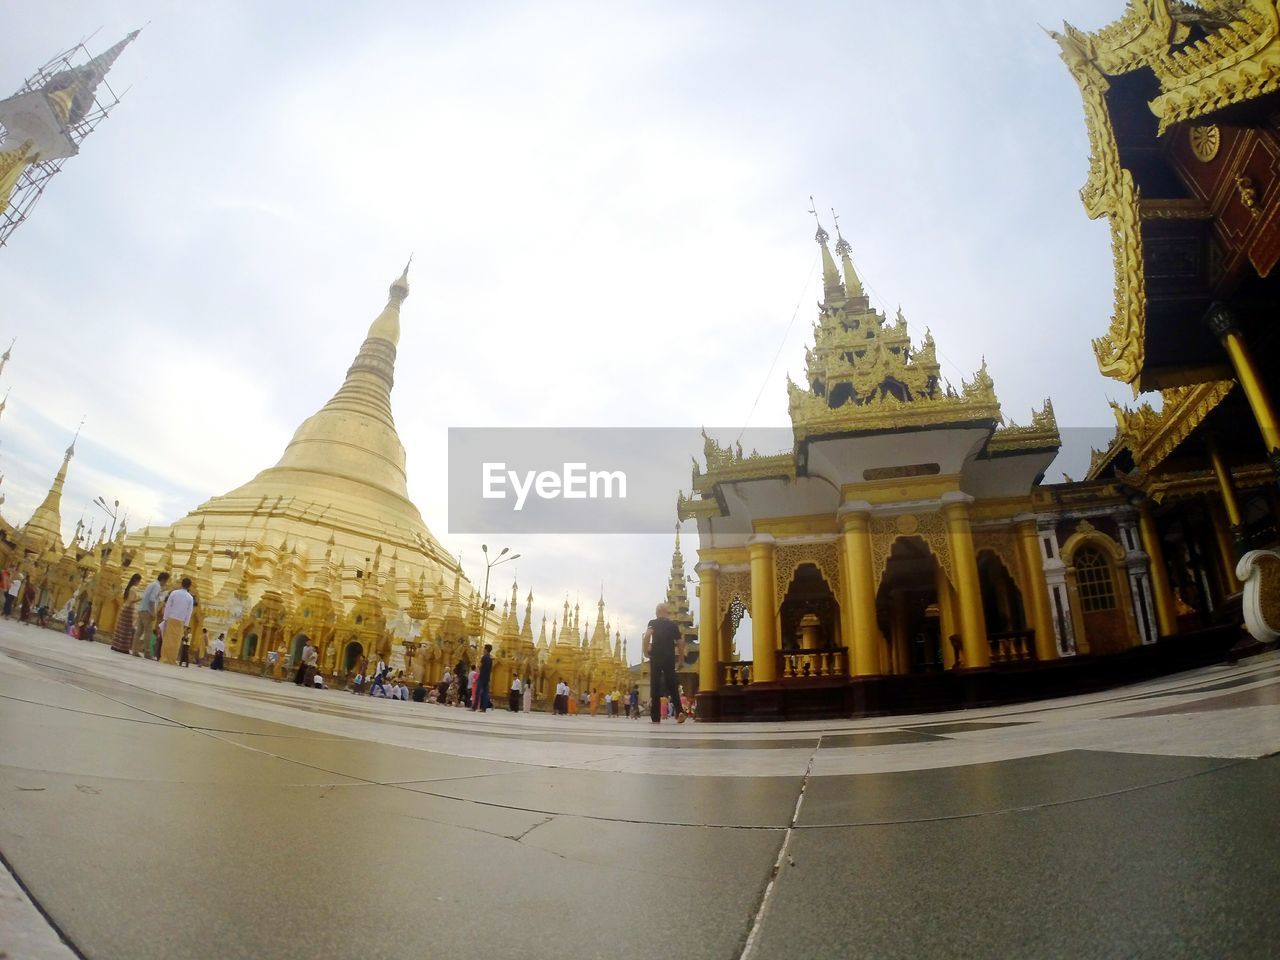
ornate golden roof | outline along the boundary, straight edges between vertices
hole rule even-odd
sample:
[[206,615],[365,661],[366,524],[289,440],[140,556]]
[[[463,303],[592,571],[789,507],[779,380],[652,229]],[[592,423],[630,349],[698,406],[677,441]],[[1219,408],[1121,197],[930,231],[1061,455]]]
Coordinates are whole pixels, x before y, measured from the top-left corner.
[[813,347],[806,350],[806,386],[798,386],[788,376],[789,409],[796,441],[816,436],[1000,420],[999,406],[985,362],[971,381],[963,381],[959,393],[942,381],[933,338],[928,330],[918,348],[912,344],[901,308],[892,324],[871,306],[849,258],[849,244],[841,237],[838,245],[846,272],[842,281],[827,246],[828,236],[820,226],[816,238],[821,248],[824,267],[824,297],[813,331]]
[[1146,302],[1140,222],[1146,217],[1160,215],[1160,211],[1144,210],[1130,171],[1122,166],[1106,98],[1110,78],[1145,67],[1154,73],[1161,91],[1149,104],[1162,134],[1171,124],[1201,116],[1280,88],[1280,18],[1275,3],[1265,0],[1203,0],[1196,4],[1156,0],[1131,0],[1121,20],[1089,34],[1064,23],[1063,33],[1050,32],[1081,91],[1090,146],[1089,174],[1080,196],[1090,219],[1107,216],[1111,225],[1115,279],[1115,308],[1107,333],[1092,342],[1100,372],[1137,387],[1143,367]]
[[1233,380],[1207,382],[1185,387],[1171,388],[1161,391],[1162,409],[1157,412],[1151,404],[1145,401],[1134,408],[1110,402],[1117,424],[1115,437],[1105,451],[1092,450],[1088,479],[1096,479],[1122,450],[1129,449],[1137,470],[1147,474],[1160,465],[1204,420],[1230,392],[1236,384]]

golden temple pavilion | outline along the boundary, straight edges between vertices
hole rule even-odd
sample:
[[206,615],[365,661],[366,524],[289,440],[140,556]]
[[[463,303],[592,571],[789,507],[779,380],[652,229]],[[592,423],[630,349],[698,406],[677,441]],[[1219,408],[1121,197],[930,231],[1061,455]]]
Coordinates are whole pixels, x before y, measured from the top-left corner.
[[[985,364],[957,389],[942,379],[931,332],[913,340],[901,310],[892,320],[871,306],[843,237],[830,250],[828,233],[819,226],[824,293],[805,360],[805,383],[787,382],[794,448],[782,453],[751,453],[705,438],[703,467],[695,463],[691,496],[679,498],[678,516],[696,521],[699,535],[699,713],[705,719],[824,716],[937,707],[1034,696],[1097,681],[1094,664],[1156,643],[1159,636],[1150,523],[1117,483],[1044,485],[1042,476],[1062,445],[1050,400],[1021,427],[1005,419]],[[734,659],[729,645],[744,614],[752,622],[749,659]]]

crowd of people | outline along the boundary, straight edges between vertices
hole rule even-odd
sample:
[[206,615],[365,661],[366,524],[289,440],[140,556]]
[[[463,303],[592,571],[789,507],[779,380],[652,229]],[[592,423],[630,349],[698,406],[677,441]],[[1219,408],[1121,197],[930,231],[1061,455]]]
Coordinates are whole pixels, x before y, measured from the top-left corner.
[[[113,651],[175,665],[225,670],[226,637],[221,633],[211,642],[204,628],[195,636],[189,627],[198,601],[191,591],[191,579],[183,577],[178,587],[169,588],[170,574],[163,571],[143,589],[141,574],[133,573],[125,588],[111,641]],[[650,700],[642,705],[638,684],[629,689],[575,691],[563,678],[557,682],[550,710],[555,716],[578,715],[638,718],[646,707],[654,724],[671,717],[681,723],[693,714],[694,703],[677,684],[676,664],[684,658],[683,640],[664,603],[659,605],[644,634],[643,653],[651,662]],[[381,657],[371,666],[363,656],[358,659],[346,690],[376,698],[441,704],[483,712],[493,709],[491,687],[493,667],[492,644],[485,644],[478,664],[461,661],[436,684],[417,683],[412,686],[402,670],[393,671]],[[21,573],[0,568],[0,593],[3,597],[3,617],[10,620],[16,611],[20,622],[45,626],[49,611],[36,604],[37,592]],[[319,649],[306,636],[304,646],[290,665],[281,651],[268,651],[261,673],[282,681],[286,666],[294,669],[293,683],[301,688],[326,689],[326,680],[319,668]],[[96,639],[97,625],[88,606],[78,594],[60,611],[67,635],[89,641]],[[513,676],[506,705],[512,713],[532,712],[534,691],[531,677]]]

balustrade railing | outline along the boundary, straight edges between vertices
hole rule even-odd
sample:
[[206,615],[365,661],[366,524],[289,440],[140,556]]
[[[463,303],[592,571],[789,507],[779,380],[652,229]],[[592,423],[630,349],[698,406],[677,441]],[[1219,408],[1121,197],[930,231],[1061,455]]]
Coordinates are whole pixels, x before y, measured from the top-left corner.
[[723,686],[744,686],[750,682],[750,677],[752,661],[730,661],[721,663],[723,674]]
[[778,667],[779,676],[785,679],[817,677],[844,676],[847,671],[847,647],[834,647],[814,650],[786,650],[778,653],[779,662]]
[[1004,664],[1022,661],[1030,661],[1035,659],[1034,630],[1023,630],[989,634],[987,638],[991,654],[991,663],[996,664]]

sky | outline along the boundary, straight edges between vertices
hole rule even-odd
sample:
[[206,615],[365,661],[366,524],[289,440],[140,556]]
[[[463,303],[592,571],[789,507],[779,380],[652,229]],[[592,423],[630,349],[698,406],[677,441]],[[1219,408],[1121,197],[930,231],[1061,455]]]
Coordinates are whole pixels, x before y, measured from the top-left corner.
[[[132,526],[170,522],[275,462],[298,424],[331,396],[409,254],[413,254],[392,405],[408,455],[409,491],[436,535],[482,583],[481,540],[522,555],[494,573],[493,591],[508,596],[512,572],[550,619],[567,596],[591,612],[602,586],[611,621],[629,637],[631,660],[670,570],[671,537],[607,535],[492,537],[450,535],[445,454],[449,427],[787,426],[785,376],[800,380],[818,297],[810,195],[829,231],[833,206],[875,303],[892,314],[900,304],[917,339],[932,329],[945,375],[957,385],[986,359],[1005,415],[1022,422],[1050,396],[1062,428],[1095,428],[1101,446],[1115,425],[1106,399],[1129,399],[1128,388],[1098,374],[1089,340],[1108,328],[1113,286],[1108,225],[1087,220],[1077,194],[1087,175],[1088,147],[1078,89],[1040,25],[1094,29],[1121,16],[1122,0],[845,0],[839,3],[288,3],[120,0],[92,3],[9,4],[0,38],[0,91],[15,90],[42,62],[86,36],[94,53],[145,24],[108,78],[123,100],[50,184],[32,216],[0,251],[0,341],[18,337],[0,387],[11,391],[0,425],[1,513],[21,525],[44,495],[82,416],[85,422],[63,496],[63,525],[110,522],[90,501],[118,499]],[[685,524],[685,558],[691,575],[697,534]],[[1050,471],[1083,475],[1079,457]]]

